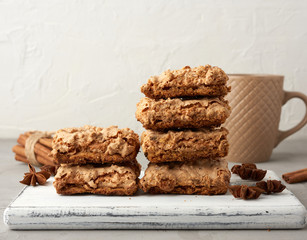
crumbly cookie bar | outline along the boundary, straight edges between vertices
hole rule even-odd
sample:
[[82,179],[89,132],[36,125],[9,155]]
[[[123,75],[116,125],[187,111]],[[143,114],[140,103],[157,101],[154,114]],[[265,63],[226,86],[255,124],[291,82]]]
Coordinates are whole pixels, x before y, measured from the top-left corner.
[[207,161],[201,160],[193,162],[180,162],[158,163],[149,163],[148,168],[146,169],[144,177],[140,180],[139,185],[143,191],[153,194],[163,193],[182,194],[196,194],[207,195],[226,194],[231,175],[228,169],[228,163],[224,160],[209,160]]
[[227,139],[228,132],[224,127],[219,129],[214,129],[210,130],[206,129],[189,130],[177,131],[158,132],[150,130],[143,132],[141,139],[142,150],[149,161],[154,163],[176,161],[193,161],[206,158],[217,158],[224,157],[228,154],[229,145]]
[[192,128],[215,127],[219,126],[225,122],[231,111],[227,101],[219,98],[186,99],[181,99],[177,98],[173,99],[164,99],[156,100],[148,98],[142,98],[137,105],[136,116],[137,120],[141,122],[146,129],[159,130],[177,128]]
[[63,164],[58,168],[54,183],[53,184],[58,194],[68,195],[84,193],[100,194],[105,195],[133,195],[138,190],[138,177],[140,173],[140,166],[134,159],[134,161],[119,165],[120,164],[114,164],[94,165],[90,164],[84,165],[71,165]]
[[77,164],[100,163],[117,163],[125,161],[130,161],[134,160],[139,150],[140,144],[138,135],[128,128],[120,129],[116,126],[112,126],[107,128],[103,128],[91,126],[86,126],[78,128],[67,128],[59,130],[55,133],[52,144],[53,149],[51,153],[52,153],[54,159],[57,164]]
[[220,68],[215,66],[206,65],[193,68],[187,66],[179,70],[168,70],[164,72],[159,76],[154,76],[149,79],[148,82],[141,87],[141,90],[147,97],[156,99],[163,98],[184,97],[207,96],[224,96],[230,91],[230,87],[227,87],[226,85],[228,78],[227,74]]

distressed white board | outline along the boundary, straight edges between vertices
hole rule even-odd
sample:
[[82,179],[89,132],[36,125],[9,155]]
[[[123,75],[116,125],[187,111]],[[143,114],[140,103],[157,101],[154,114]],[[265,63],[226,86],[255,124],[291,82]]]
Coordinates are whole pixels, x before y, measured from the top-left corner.
[[[235,199],[229,192],[225,195],[212,196],[190,195],[150,195],[140,192],[135,196],[128,197],[87,195],[65,196],[58,195],[52,185],[53,178],[46,185],[35,187],[25,187],[17,197],[6,209],[4,215],[4,222],[12,229],[280,229],[303,228],[306,223],[306,209],[292,193],[286,189],[282,193],[269,195],[261,195],[258,200],[247,200]],[[241,180],[236,176],[232,176],[232,184],[253,183],[248,181]],[[265,179],[279,179],[274,172],[269,170]]]

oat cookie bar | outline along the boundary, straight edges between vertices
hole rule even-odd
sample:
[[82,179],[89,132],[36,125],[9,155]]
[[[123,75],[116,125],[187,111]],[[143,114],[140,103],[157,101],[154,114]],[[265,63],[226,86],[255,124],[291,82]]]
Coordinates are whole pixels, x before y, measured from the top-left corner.
[[230,87],[227,87],[226,85],[228,77],[223,70],[215,66],[206,65],[193,68],[187,66],[179,70],[168,70],[164,72],[159,76],[154,76],[149,79],[148,82],[141,87],[141,91],[148,97],[157,99],[164,98],[183,97],[206,96],[224,96],[230,91]]
[[112,126],[107,128],[103,128],[91,126],[85,126],[78,128],[67,128],[59,130],[55,133],[52,144],[53,149],[51,153],[52,153],[54,159],[57,164],[69,164],[108,163],[117,163],[127,161],[131,161],[135,159],[140,147],[139,136],[128,128],[120,129],[116,126]]
[[228,154],[229,145],[227,139],[228,131],[224,128],[212,129],[214,130],[202,129],[175,131],[171,130],[164,132],[158,132],[150,130],[143,132],[141,139],[142,150],[149,161],[154,163],[176,161],[193,161],[206,158],[217,158],[224,157]]
[[180,162],[158,163],[149,163],[148,168],[146,169],[144,177],[140,180],[139,185],[143,191],[153,194],[167,193],[178,194],[196,194],[207,195],[226,194],[231,175],[226,160],[212,160],[208,159],[208,161],[201,160],[193,162]]
[[81,165],[71,165],[63,164],[58,168],[54,183],[53,184],[58,194],[68,195],[86,193],[109,195],[131,195],[135,194],[138,188],[138,177],[140,173],[140,166],[134,159],[134,161],[118,164],[111,164],[95,165],[91,164]]
[[173,99],[164,99],[156,100],[148,98],[142,98],[137,105],[136,116],[137,120],[141,122],[146,129],[158,130],[180,128],[194,128],[217,127],[225,122],[231,111],[227,101],[223,99],[217,98],[186,99],[181,99],[177,98]]

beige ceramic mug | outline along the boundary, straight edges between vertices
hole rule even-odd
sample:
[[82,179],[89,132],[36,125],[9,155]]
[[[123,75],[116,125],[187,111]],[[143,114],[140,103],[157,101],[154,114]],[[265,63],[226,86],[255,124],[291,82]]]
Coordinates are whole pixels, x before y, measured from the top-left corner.
[[283,90],[283,85],[284,77],[277,75],[260,75],[238,74],[229,74],[229,84],[231,87],[231,91],[226,97],[232,109],[231,115],[224,125],[229,131],[228,139],[230,144],[229,154],[226,159],[230,162],[252,163],[268,161],[274,148],[284,139],[301,129],[307,122],[307,111],[302,121],[296,126],[286,131],[279,131],[279,125],[282,106],[289,100],[293,98],[299,98],[305,102],[307,108],[307,96],[298,92],[288,92]]

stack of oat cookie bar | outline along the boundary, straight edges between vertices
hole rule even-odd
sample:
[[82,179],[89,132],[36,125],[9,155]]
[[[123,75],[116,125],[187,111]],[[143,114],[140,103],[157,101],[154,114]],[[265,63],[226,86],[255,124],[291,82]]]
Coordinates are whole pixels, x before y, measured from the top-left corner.
[[180,70],[166,71],[159,76],[151,77],[146,84],[142,86],[141,90],[146,96],[137,105],[136,117],[147,130],[142,134],[141,141],[143,152],[150,162],[144,176],[140,181],[139,186],[145,192],[154,193],[201,194],[226,194],[230,178],[227,162],[222,158],[226,156],[228,152],[227,130],[221,126],[229,116],[231,111],[227,101],[223,97],[231,90],[227,85],[228,77],[221,68],[206,65],[194,68],[186,67]]
[[77,128],[69,128],[58,130],[54,136],[52,146],[53,148],[52,153],[55,163],[60,164],[53,184],[56,189],[57,193],[66,195],[82,193],[88,193],[108,195],[132,195],[138,190],[138,177],[140,173],[140,166],[136,160],[136,156],[139,150],[140,144],[138,135],[128,128],[123,129],[119,129],[115,126],[104,128],[88,126]]

